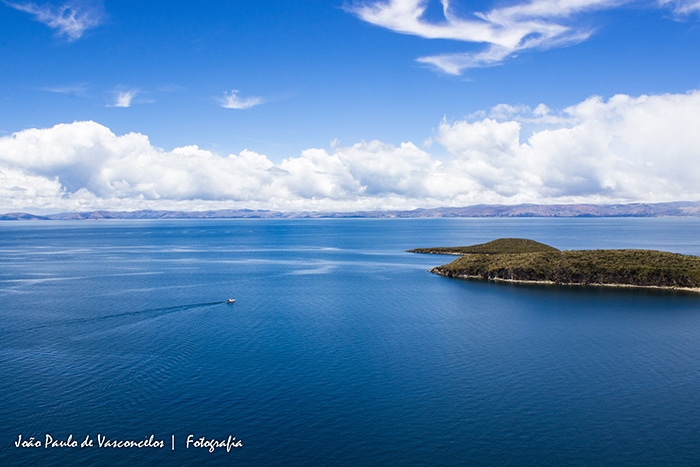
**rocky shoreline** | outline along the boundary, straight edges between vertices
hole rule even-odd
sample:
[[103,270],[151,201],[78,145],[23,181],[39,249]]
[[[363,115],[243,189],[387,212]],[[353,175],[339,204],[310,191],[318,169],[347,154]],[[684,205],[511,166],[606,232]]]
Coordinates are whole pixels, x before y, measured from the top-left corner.
[[661,290],[681,291],[685,292],[700,293],[700,287],[663,286],[647,285],[636,285],[620,283],[594,283],[568,282],[558,282],[542,280],[527,280],[493,277],[485,278],[481,276],[471,275],[455,275],[445,271],[438,266],[430,269],[429,272],[441,276],[456,279],[510,283],[555,286],[567,286],[582,287],[591,286],[600,287],[623,288]]

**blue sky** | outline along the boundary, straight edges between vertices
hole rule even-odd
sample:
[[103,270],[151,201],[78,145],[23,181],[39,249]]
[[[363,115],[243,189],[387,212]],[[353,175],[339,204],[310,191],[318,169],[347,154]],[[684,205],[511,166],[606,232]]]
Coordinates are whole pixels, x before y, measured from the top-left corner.
[[700,0],[446,1],[395,0],[231,1],[1,0],[0,15],[0,211],[151,208],[194,209],[237,207],[290,210],[411,208],[485,203],[554,202],[645,202],[700,199],[699,149],[700,97]]

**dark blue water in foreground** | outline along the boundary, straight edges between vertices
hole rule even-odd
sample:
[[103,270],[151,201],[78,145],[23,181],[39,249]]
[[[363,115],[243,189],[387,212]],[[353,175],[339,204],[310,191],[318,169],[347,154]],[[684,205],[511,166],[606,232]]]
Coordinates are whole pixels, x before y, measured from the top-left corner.
[[[562,248],[649,248],[700,255],[700,219],[424,219],[416,220],[281,220],[0,223],[0,465],[143,465],[147,464],[326,465],[660,465],[698,465],[700,461],[700,295],[642,290],[515,285],[450,280],[427,273],[429,267],[450,261],[450,257],[404,253],[408,248],[478,243],[505,236],[529,237]],[[242,440],[243,448],[187,448],[187,436]],[[98,435],[113,441],[144,441],[151,437],[164,447],[99,448]],[[78,447],[44,448],[47,433],[55,440],[76,439]],[[41,448],[15,448],[19,436],[39,439]],[[238,299],[233,306],[223,303],[230,295]],[[95,444],[79,448],[87,436]]]

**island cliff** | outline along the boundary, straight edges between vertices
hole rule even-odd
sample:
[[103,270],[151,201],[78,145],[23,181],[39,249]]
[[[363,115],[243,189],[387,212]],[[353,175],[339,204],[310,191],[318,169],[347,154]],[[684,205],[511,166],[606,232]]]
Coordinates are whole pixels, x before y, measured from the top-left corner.
[[561,251],[555,248],[532,240],[511,238],[495,240],[487,243],[460,247],[421,248],[409,251],[417,253],[448,254],[461,256],[450,263],[432,268],[430,272],[453,278],[546,283],[568,285],[622,286],[668,288],[700,291],[700,257],[650,250],[623,249],[619,250],[579,250]]

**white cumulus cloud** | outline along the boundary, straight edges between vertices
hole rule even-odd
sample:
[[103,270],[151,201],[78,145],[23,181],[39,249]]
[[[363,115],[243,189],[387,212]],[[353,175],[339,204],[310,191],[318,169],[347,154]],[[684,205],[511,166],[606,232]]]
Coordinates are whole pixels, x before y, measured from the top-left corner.
[[542,104],[533,109],[518,104],[502,104],[469,119],[440,122],[433,132],[431,148],[439,145],[439,156],[409,141],[396,145],[375,141],[362,141],[349,146],[336,144],[327,149],[311,148],[277,162],[260,153],[245,149],[238,154],[220,155],[193,145],[166,150],[153,146],[146,135],[135,133],[120,135],[93,121],[75,122],[42,129],[28,129],[0,138],[0,211],[44,211],[107,209],[183,209],[248,208],[292,211],[319,210],[410,209],[419,207],[458,206],[482,203],[653,202],[680,200],[700,200],[700,131],[700,90],[682,94],[592,97],[563,109],[552,109]]

